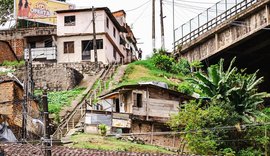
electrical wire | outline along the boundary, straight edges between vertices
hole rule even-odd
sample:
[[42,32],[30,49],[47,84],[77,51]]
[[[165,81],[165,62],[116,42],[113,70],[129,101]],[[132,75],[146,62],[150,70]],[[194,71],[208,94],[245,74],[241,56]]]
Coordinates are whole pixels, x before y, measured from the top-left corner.
[[148,9],[149,5],[150,4],[148,4],[141,13],[140,15],[139,13],[139,15],[134,21],[132,24],[134,25],[138,20],[141,16],[142,17],[146,10]]
[[135,8],[128,10],[124,11],[126,12],[130,12],[138,9],[142,7],[151,1],[152,0],[148,0],[148,1]]

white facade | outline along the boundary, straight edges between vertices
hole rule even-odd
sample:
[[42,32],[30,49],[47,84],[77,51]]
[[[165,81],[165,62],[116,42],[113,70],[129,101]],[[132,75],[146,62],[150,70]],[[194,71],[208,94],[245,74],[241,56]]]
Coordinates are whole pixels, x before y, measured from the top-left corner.
[[[58,35],[57,43],[57,54],[58,52],[57,59],[58,63],[76,62],[87,61],[94,61],[94,52],[92,47],[90,53],[90,59],[82,59],[83,48],[82,41],[89,40],[93,40],[93,33],[92,10],[90,9],[81,9],[77,10],[73,10],[57,11],[57,37]],[[125,55],[124,56],[125,50],[120,43],[120,26],[117,22],[112,15],[110,16],[105,8],[97,8],[95,12],[95,16],[96,40],[102,40],[103,46],[102,48],[98,48],[97,51],[98,61],[106,64],[114,62],[119,62],[124,59]],[[64,46],[65,42],[74,42],[74,52],[70,53],[65,53],[65,48]],[[65,18],[70,17],[75,15],[75,22],[71,24],[67,24],[67,22],[65,22]]]

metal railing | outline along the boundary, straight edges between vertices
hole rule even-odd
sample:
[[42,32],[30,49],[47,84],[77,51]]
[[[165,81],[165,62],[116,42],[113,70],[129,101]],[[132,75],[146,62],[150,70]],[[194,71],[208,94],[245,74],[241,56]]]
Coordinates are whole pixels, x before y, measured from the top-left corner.
[[175,45],[183,45],[189,42],[208,31],[209,30],[217,26],[229,18],[248,8],[254,4],[261,1],[261,0],[222,0],[218,2],[213,6],[209,8],[205,11],[201,13],[197,16],[193,18],[186,23],[182,25],[174,30],[179,39],[175,41]]
[[[56,139],[60,139],[65,136],[66,136],[69,131],[70,130],[75,128],[75,127],[85,116],[87,108],[87,100],[90,99],[90,106],[92,102],[96,98],[98,91],[99,90],[103,88],[104,84],[100,83],[98,83],[98,86],[94,89],[90,89],[83,97],[79,104],[74,108],[72,112],[65,116],[65,117],[59,125],[57,129],[53,134],[52,136]],[[110,72],[116,65],[115,63],[110,65],[109,66],[109,67],[103,72],[99,78],[99,81],[105,81],[105,80],[109,73],[111,75],[112,72]],[[77,114],[77,118],[75,118],[76,116]],[[70,125],[71,122],[71,127]]]

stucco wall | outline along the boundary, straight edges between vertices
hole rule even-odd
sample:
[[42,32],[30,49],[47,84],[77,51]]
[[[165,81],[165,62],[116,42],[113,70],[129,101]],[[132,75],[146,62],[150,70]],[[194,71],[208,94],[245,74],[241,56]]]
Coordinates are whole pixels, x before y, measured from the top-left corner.
[[[60,36],[69,34],[84,33],[91,33],[93,32],[92,17],[92,12],[88,11],[83,11],[85,12],[74,12],[57,14],[57,35]],[[95,22],[96,26],[96,33],[105,32],[104,28],[105,28],[104,17],[105,12],[103,11],[97,11],[96,14]],[[67,16],[72,16],[75,15],[75,25],[73,26],[65,26],[64,23],[64,17]]]
[[[82,60],[82,40],[92,40],[93,38],[93,36],[89,35],[85,36],[75,36],[63,37],[59,37],[57,41],[58,46],[57,47],[57,59],[58,63],[77,62],[81,62]],[[98,59],[99,63],[100,61],[106,64],[108,63],[105,55],[105,51],[109,51],[111,50],[111,46],[110,43],[108,43],[104,42],[106,38],[105,35],[98,35],[97,34],[96,39],[103,39],[103,49],[97,49]],[[74,41],[74,53],[64,53],[64,42],[68,42],[69,41]],[[95,51],[91,50],[91,62],[94,62],[94,52]]]

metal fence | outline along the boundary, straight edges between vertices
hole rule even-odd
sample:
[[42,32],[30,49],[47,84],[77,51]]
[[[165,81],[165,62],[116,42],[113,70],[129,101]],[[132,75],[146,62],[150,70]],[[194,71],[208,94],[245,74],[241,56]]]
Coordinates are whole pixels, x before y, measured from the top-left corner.
[[177,41],[175,41],[175,45],[183,45],[187,43],[201,35],[207,31],[215,27],[226,20],[227,19],[248,8],[253,4],[261,0],[221,0],[214,5],[198,15],[179,27],[174,30],[176,35]]

